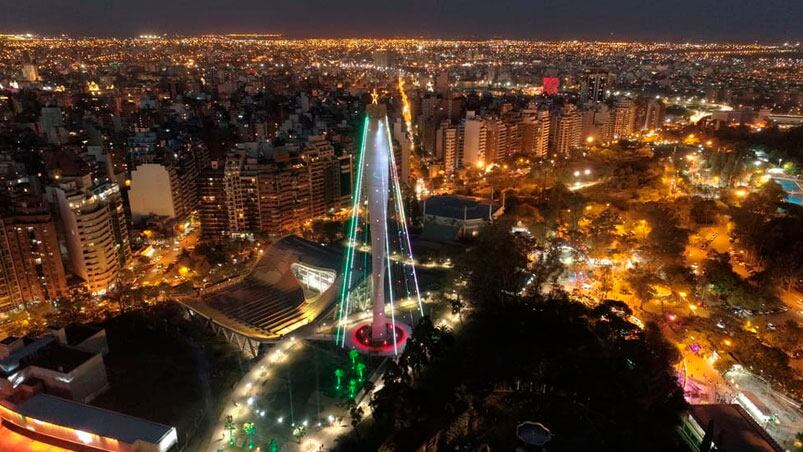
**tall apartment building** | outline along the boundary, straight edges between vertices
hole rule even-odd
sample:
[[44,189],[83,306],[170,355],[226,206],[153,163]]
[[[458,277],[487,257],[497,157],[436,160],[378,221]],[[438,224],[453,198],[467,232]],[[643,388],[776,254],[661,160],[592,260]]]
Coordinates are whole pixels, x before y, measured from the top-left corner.
[[191,212],[197,209],[199,200],[199,174],[208,164],[208,151],[205,146],[183,136],[167,141],[158,142],[155,135],[142,134],[139,141],[129,140],[129,152],[132,168],[130,182],[129,198],[132,217],[136,219],[151,216],[158,216],[181,221],[185,220]]
[[487,128],[484,120],[473,113],[475,112],[468,112],[465,119],[461,122],[460,135],[462,138],[462,150],[460,158],[461,165],[466,168],[485,163],[487,142]]
[[153,216],[166,217],[170,219],[183,219],[187,213],[183,203],[182,188],[176,170],[173,166],[159,163],[146,163],[138,166],[131,172],[130,187],[128,195],[132,218],[135,220],[139,218]]
[[581,116],[574,105],[569,104],[564,106],[555,118],[552,148],[554,153],[559,156],[567,155],[571,149],[579,145],[580,141],[581,127]]
[[521,152],[541,158],[546,157],[548,149],[549,133],[550,126],[549,113],[546,111],[540,111],[533,109],[527,109],[522,112],[522,118],[519,127],[521,139]]
[[585,72],[581,80],[581,87],[580,100],[583,102],[587,101],[594,102],[601,102],[605,100],[606,96],[606,91],[610,88],[611,80],[611,75],[607,71],[595,70]]
[[606,142],[612,140],[612,123],[613,121],[611,109],[604,103],[587,104],[581,113],[582,118],[581,135],[581,141],[590,138],[594,141],[601,142]]
[[198,208],[199,214],[201,233],[203,240],[212,241],[221,241],[230,235],[228,214],[226,198],[226,189],[224,171],[225,162],[221,161],[211,161],[208,167],[202,169],[199,179],[199,204]]
[[317,184],[311,179],[314,173],[304,166],[289,163],[265,165],[260,169],[258,179],[260,230],[270,233],[279,233],[288,231],[314,216],[313,211],[314,206],[320,206],[320,202],[313,201],[313,186]]
[[398,143],[399,151],[399,157],[396,162],[399,173],[400,182],[403,184],[407,184],[410,177],[410,162],[412,149],[413,145],[404,129],[404,125],[401,118],[397,118],[393,124],[392,138]]
[[458,128],[451,124],[449,120],[444,120],[438,129],[435,142],[436,155],[441,156],[444,164],[444,171],[446,175],[450,175],[454,173],[458,164]]
[[666,108],[662,101],[655,99],[649,99],[642,107],[644,111],[643,116],[643,122],[639,123],[636,129],[645,130],[655,130],[660,128],[663,126]]
[[539,158],[546,158],[548,152],[550,125],[550,117],[549,112],[545,110],[540,110],[536,116],[537,122],[535,148],[535,155]]
[[625,137],[632,135],[634,131],[636,108],[634,103],[631,99],[625,98],[617,98],[614,102],[612,114],[612,131],[614,139]]
[[257,185],[258,166],[257,157],[244,150],[234,149],[227,154],[224,170],[224,187],[228,218],[228,229],[232,234],[249,232],[258,230],[259,226],[258,194]]
[[322,136],[314,136],[309,138],[306,146],[299,156],[309,172],[311,213],[313,217],[325,214],[327,209],[344,205],[348,202],[351,190],[341,186],[345,182],[342,175],[351,173],[351,155],[336,156],[334,146]]
[[500,161],[508,156],[509,149],[508,136],[508,126],[500,119],[489,119],[485,121],[486,123],[487,135],[486,144],[486,159],[490,162],[496,162]]
[[267,155],[261,155],[257,146],[249,149],[245,145],[230,151],[224,165],[214,161],[201,175],[199,211],[203,238],[215,240],[239,233],[260,232],[267,234],[276,234],[286,232],[312,218],[325,214],[331,209],[342,207],[348,204],[351,196],[352,180],[352,158],[350,154],[336,155],[333,145],[322,136],[312,136],[302,151],[291,149],[275,149]]
[[52,217],[46,209],[17,209],[9,215],[3,215],[0,219],[0,311],[5,311],[30,302],[51,300],[67,295],[67,284],[55,227]]
[[66,132],[63,127],[64,125],[61,108],[56,106],[41,107],[40,119],[39,123],[41,135],[45,136],[49,143],[56,144],[63,142],[66,138]]
[[121,270],[131,256],[126,217],[119,186],[109,182],[93,182],[88,174],[79,180],[66,181],[50,189],[54,194],[64,229],[69,258],[69,268],[77,276],[81,278],[91,293],[102,293],[114,286]]

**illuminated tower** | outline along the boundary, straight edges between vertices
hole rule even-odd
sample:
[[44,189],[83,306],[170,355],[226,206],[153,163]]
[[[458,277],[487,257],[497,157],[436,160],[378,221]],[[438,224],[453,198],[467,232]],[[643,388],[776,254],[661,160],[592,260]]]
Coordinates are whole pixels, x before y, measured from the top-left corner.
[[370,234],[372,268],[371,277],[373,312],[371,332],[371,340],[375,342],[384,340],[386,336],[385,299],[385,275],[387,270],[386,263],[388,250],[385,244],[387,237],[387,215],[389,176],[389,161],[392,154],[392,149],[387,139],[387,131],[386,110],[384,105],[376,103],[376,96],[373,103],[367,106],[367,137],[368,143],[364,147],[364,168],[365,186],[367,193],[369,226]]
[[[391,132],[384,104],[378,104],[378,96],[374,91],[372,103],[367,106],[359,155],[344,269],[344,275],[337,315],[338,319],[337,341],[339,345],[353,347],[363,351],[384,354],[396,354],[401,350],[409,334],[409,326],[399,320],[396,310],[399,300],[413,301],[418,309],[400,315],[410,316],[410,324],[414,321],[413,316],[422,313],[420,296],[402,199],[398,170],[394,159]],[[370,321],[352,322],[350,315],[361,307],[370,307],[371,313]]]

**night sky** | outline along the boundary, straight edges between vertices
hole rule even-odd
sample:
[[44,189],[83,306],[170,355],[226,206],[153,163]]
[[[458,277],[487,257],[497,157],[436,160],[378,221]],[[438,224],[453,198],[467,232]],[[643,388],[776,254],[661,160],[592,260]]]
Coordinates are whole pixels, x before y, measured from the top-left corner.
[[77,0],[0,0],[0,33],[36,33],[50,35],[62,33],[91,36],[127,36],[149,33],[189,34],[243,32],[278,32],[290,37],[393,37],[491,38],[496,37],[547,39],[661,40],[688,41],[722,40],[739,41],[795,41],[803,39],[803,0],[446,0]]

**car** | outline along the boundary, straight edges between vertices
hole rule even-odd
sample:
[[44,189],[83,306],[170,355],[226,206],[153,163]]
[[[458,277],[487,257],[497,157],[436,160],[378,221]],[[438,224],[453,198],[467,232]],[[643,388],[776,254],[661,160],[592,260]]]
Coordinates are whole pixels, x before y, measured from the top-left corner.
[[722,320],[719,320],[716,324],[717,327],[721,329],[724,329],[726,325],[725,324]]

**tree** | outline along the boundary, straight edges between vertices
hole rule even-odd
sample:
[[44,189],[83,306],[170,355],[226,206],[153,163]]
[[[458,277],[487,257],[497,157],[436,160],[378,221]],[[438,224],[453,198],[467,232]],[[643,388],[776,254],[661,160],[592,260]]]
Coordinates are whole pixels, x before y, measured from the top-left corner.
[[[591,310],[564,298],[546,298],[535,294],[531,296],[517,296],[504,309],[476,311],[456,334],[455,342],[432,356],[412,379],[402,377],[408,366],[395,367],[392,362],[384,375],[384,384],[372,401],[375,421],[360,432],[359,449],[354,448],[355,440],[340,440],[340,450],[416,450],[424,445],[441,450],[474,450],[485,444],[496,450],[512,450],[516,448],[515,438],[510,433],[521,419],[548,418],[555,437],[549,450],[637,451],[649,442],[653,450],[678,450],[675,429],[686,406],[671,365],[680,355],[676,348],[665,340],[656,325],[648,323],[644,332],[628,322],[629,308],[620,302],[610,301],[598,310]],[[414,332],[415,336],[433,331],[427,327]]]
[[706,260],[703,266],[703,275],[700,281],[702,293],[714,297],[719,300],[727,302],[730,306],[755,310],[764,308],[768,305],[777,303],[778,299],[763,290],[755,288],[733,271],[728,254],[712,252],[710,258]]
[[511,223],[507,221],[498,221],[488,226],[481,232],[465,260],[464,270],[467,274],[468,288],[473,295],[473,301],[478,308],[504,305],[507,300],[521,289],[522,276],[526,263],[526,257],[521,245],[511,233]]
[[635,296],[640,300],[642,306],[654,298],[655,292],[654,286],[658,281],[657,276],[653,273],[641,267],[635,267],[628,271],[625,277],[625,280],[633,291]]
[[546,251],[540,254],[537,260],[532,267],[531,273],[532,277],[530,287],[530,292],[539,294],[544,292],[549,284],[551,291],[558,287],[558,278],[563,274],[566,269],[561,260],[561,248],[556,243]]
[[465,307],[465,304],[461,298],[458,296],[450,300],[450,306],[452,315],[458,316],[462,323],[462,312]]
[[695,196],[692,199],[692,203],[690,211],[690,215],[692,220],[699,225],[710,225],[715,224],[718,211],[715,201]]
[[355,433],[359,436],[358,426],[361,423],[364,416],[364,409],[352,401],[349,409],[349,413],[351,421],[352,426],[354,427]]

